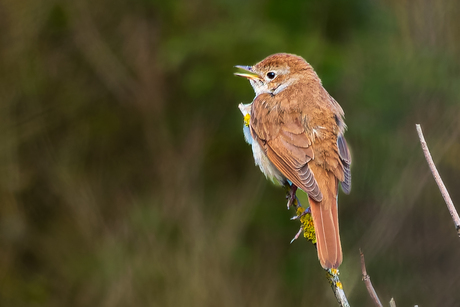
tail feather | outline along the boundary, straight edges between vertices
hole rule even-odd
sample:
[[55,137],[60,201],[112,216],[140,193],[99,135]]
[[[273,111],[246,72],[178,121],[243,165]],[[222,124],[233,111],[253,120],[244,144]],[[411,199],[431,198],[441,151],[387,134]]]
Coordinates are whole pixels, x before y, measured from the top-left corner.
[[309,201],[316,234],[318,258],[323,268],[329,269],[332,268],[338,268],[342,261],[342,252],[339,231],[337,200],[337,194],[338,180],[332,175],[323,177],[328,179],[324,182],[319,182],[321,190],[323,194],[323,199],[321,202],[317,202],[313,199],[309,197]]

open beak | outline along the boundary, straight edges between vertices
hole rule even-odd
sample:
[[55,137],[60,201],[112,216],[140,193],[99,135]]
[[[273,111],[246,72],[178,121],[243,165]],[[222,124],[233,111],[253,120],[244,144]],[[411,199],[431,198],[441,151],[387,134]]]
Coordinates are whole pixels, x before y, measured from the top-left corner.
[[237,65],[235,67],[244,71],[246,72],[242,73],[234,73],[234,75],[247,78],[247,79],[254,80],[260,80],[261,78],[256,73],[252,72],[252,67],[250,66],[245,66]]

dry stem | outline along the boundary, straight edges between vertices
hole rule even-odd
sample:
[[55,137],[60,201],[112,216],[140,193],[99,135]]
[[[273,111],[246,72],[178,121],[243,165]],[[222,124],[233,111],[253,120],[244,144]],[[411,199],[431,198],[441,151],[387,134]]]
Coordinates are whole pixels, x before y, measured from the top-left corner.
[[373,301],[375,305],[379,307],[383,307],[374,288],[370,279],[370,277],[367,273],[365,263],[364,255],[360,248],[361,266],[361,267],[363,278],[363,280],[365,284],[369,294]]
[[460,238],[460,218],[458,214],[446,188],[437,170],[430,153],[427,145],[424,138],[420,124],[416,124],[416,128],[421,144],[425,157],[433,175],[436,182],[446,203],[448,210],[451,215],[457,231],[457,234]]

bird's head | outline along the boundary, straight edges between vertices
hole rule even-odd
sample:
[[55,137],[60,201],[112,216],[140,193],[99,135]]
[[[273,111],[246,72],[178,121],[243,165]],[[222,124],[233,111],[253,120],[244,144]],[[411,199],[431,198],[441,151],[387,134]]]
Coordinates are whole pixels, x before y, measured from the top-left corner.
[[291,54],[280,53],[269,56],[260,62],[252,66],[234,66],[244,71],[241,73],[235,73],[235,75],[248,78],[257,96],[260,94],[267,93],[275,95],[281,92],[293,83],[302,79],[308,76],[312,73],[316,76],[312,68],[302,57]]

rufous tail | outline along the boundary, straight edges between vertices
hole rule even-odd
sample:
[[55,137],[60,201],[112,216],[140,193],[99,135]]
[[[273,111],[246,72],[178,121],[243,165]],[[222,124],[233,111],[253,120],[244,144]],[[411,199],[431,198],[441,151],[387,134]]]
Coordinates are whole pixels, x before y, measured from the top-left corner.
[[309,197],[309,201],[317,240],[317,250],[319,261],[324,269],[338,268],[342,261],[342,252],[339,232],[337,200],[338,186],[338,180],[333,174],[323,169],[320,174],[314,173],[323,196],[322,202],[317,202]]

